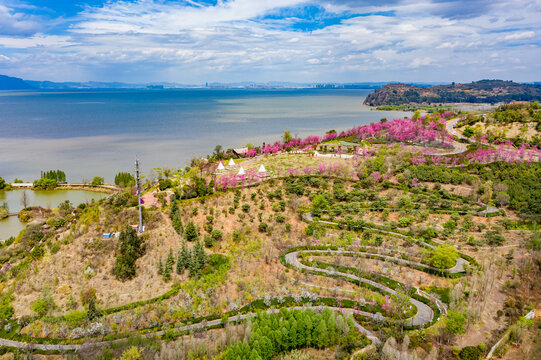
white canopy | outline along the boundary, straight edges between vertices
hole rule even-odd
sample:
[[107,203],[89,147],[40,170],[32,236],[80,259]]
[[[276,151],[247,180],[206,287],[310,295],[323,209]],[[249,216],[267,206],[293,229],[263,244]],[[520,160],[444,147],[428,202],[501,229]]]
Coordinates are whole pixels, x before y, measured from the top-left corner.
[[220,161],[218,165],[217,170],[225,170],[225,168],[222,161]]
[[267,172],[266,169],[262,163],[258,171],[260,173],[265,173]]
[[228,164],[228,166],[235,166],[236,165],[233,159],[234,158],[231,158]]
[[238,175],[245,175],[245,171],[242,166],[241,166],[239,170]]

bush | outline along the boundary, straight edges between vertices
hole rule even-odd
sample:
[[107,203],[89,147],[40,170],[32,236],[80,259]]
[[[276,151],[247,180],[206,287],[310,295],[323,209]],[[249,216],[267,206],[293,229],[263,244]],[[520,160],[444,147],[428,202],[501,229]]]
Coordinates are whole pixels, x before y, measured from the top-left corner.
[[277,215],[276,218],[276,222],[280,223],[284,223],[285,221],[285,216],[281,215]]
[[30,309],[36,313],[38,317],[42,317],[46,315],[52,310],[56,307],[54,301],[50,295],[45,295],[35,300],[31,305]]
[[481,358],[481,354],[478,348],[473,346],[469,346],[462,348],[460,351],[459,356],[461,360],[478,360]]
[[170,179],[166,179],[164,180],[160,180],[158,184],[158,187],[160,191],[163,191],[171,187],[172,187],[172,182]]
[[58,186],[58,182],[54,179],[50,179],[43,178],[33,182],[33,187],[40,190],[51,190],[57,187]]
[[204,243],[206,247],[210,247],[209,248],[213,246],[213,239],[210,235],[206,234],[208,235],[205,235],[204,239]]
[[65,315],[64,318],[67,324],[73,327],[77,327],[81,325],[84,321],[86,318],[86,313],[82,311],[76,310]]
[[0,189],[4,189],[6,185],[6,184],[5,180],[1,177],[0,178]]
[[8,320],[13,316],[14,312],[14,310],[11,303],[13,299],[13,295],[5,295],[7,296],[3,296],[0,300],[0,321],[3,321]]
[[211,234],[212,238],[216,241],[221,241],[223,237],[222,231],[216,229],[211,232]]
[[258,226],[259,233],[260,232],[264,233],[268,232],[268,224],[264,222],[261,222]]

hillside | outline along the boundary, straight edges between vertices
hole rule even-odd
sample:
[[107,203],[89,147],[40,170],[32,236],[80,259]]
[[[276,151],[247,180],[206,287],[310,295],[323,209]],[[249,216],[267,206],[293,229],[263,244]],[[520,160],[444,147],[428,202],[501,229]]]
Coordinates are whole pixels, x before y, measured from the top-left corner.
[[11,77],[3,75],[0,75],[0,90],[18,90],[33,89],[33,87],[20,78]]
[[372,106],[390,105],[419,104],[452,103],[491,103],[517,101],[528,101],[541,100],[541,86],[537,85],[523,84],[515,83],[511,81],[493,80],[483,80],[466,84],[462,84],[440,85],[426,88],[397,83],[390,84],[380,89],[376,90],[366,98],[364,104]]
[[[76,205],[66,200],[53,209],[31,208],[24,210],[30,221],[18,235],[0,243],[0,346],[9,346],[10,354],[0,359],[16,358],[23,351],[44,353],[57,359],[218,359],[225,360],[362,359],[482,359],[494,348],[499,359],[516,359],[539,348],[533,339],[541,321],[523,318],[541,299],[541,234],[537,228],[541,215],[541,155],[536,145],[515,148],[487,143],[480,147],[465,138],[470,147],[456,141],[447,131],[461,128],[454,112],[438,112],[424,116],[362,125],[343,132],[299,138],[254,148],[243,157],[218,151],[189,168],[171,170],[157,169],[161,179],[154,183],[147,181],[142,196],[143,232],[138,234],[132,227],[138,222],[138,199],[130,185],[100,200]],[[460,116],[461,123],[477,122],[480,134],[488,133],[487,124],[537,120],[539,103],[506,105],[476,117]]]

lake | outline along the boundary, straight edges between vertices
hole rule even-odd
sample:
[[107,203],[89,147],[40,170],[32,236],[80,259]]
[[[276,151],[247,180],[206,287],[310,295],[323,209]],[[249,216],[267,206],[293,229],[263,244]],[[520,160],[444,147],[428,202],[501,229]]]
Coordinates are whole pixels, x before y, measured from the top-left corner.
[[143,172],[147,174],[155,167],[184,167],[192,157],[210,154],[218,143],[225,149],[243,146],[248,143],[257,145],[278,140],[285,129],[300,136],[319,135],[330,129],[343,130],[377,121],[384,117],[390,119],[407,116],[411,113],[373,111],[362,103],[371,90],[282,89],[278,90],[212,89],[168,89],[160,90],[43,91],[0,92],[0,176],[9,181],[17,178],[30,182],[40,177],[40,170],[60,169],[66,172],[68,182],[78,182],[100,176],[110,183],[118,171],[132,171],[135,157],[140,158]]
[[[109,194],[90,191],[78,190],[52,190],[46,191],[16,190],[6,191],[0,190],[0,204],[6,203],[10,213],[18,213],[23,207],[21,203],[21,198],[26,191],[28,202],[28,206],[39,206],[47,208],[55,208],[63,201],[68,200],[75,206],[81,203],[94,200],[100,200]],[[24,228],[25,224],[20,223],[17,216],[11,216],[0,221],[0,240],[5,240],[11,236],[15,236]]]

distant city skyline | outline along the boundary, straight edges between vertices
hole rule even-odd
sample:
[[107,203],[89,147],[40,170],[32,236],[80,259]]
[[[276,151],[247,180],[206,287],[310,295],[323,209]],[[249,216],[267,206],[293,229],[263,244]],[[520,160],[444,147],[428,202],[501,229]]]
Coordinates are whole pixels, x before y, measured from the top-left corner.
[[469,82],[486,78],[528,82],[541,81],[540,21],[541,2],[536,0],[420,0],[358,0],[139,0],[135,1],[101,0],[72,1],[68,0],[0,0],[0,73],[29,80],[126,82],[131,83],[166,82],[189,84],[254,82],[339,83],[399,81],[404,82]]

